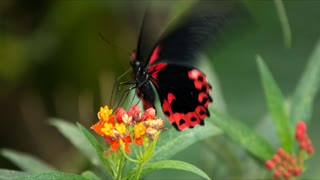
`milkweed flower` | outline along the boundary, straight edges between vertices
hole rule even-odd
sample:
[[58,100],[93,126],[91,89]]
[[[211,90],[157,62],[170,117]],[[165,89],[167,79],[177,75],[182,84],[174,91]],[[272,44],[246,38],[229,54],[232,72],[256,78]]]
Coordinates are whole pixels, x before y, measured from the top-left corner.
[[110,150],[115,151],[119,149],[122,143],[124,147],[125,152],[130,153],[129,145],[133,142],[139,146],[143,145],[145,141],[152,141],[156,139],[157,135],[159,135],[161,131],[165,129],[163,120],[156,117],[156,112],[154,108],[148,108],[143,114],[138,105],[133,105],[127,111],[120,107],[116,109],[115,114],[113,114],[113,110],[107,106],[101,107],[97,115],[99,120],[96,124],[92,125],[91,128],[98,134],[104,137],[106,141],[106,144],[110,145]]
[[303,172],[304,168],[304,167],[303,163],[306,158],[314,153],[314,149],[312,143],[307,134],[307,128],[306,124],[302,121],[300,121],[296,124],[295,133],[295,138],[299,145],[299,152],[297,155],[294,153],[289,153],[284,150],[285,149],[279,148],[278,148],[277,152],[273,156],[273,157],[265,162],[265,164],[266,168],[272,171],[273,171],[273,177],[277,179],[281,178],[282,177],[286,179],[289,179],[293,177],[298,177]]

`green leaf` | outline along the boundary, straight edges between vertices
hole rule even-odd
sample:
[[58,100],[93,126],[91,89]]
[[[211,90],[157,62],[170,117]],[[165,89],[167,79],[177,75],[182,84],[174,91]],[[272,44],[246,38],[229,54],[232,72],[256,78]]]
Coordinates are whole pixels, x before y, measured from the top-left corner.
[[12,170],[4,169],[0,169],[0,179],[3,180],[7,180],[16,179],[20,177],[23,177],[28,175],[30,174],[25,172]]
[[221,130],[214,126],[210,121],[213,121],[211,117],[210,119],[206,119],[206,123],[207,122],[205,126],[196,126],[195,128],[191,129],[187,129],[181,132],[177,131],[172,128],[166,132],[162,132],[160,139],[159,139],[155,150],[151,159],[151,161],[156,161],[166,159],[172,156],[186,148],[190,146],[194,143],[212,136],[221,134]]
[[[172,160],[165,160],[161,161],[158,161],[147,165],[143,168],[142,173],[145,174],[149,172],[154,170],[167,169],[174,169],[188,171],[198,175],[206,179],[210,179],[208,175],[204,172],[195,166],[191,164],[182,161]],[[131,177],[136,173],[135,169],[127,174],[127,177]]]
[[8,149],[2,149],[0,152],[2,156],[8,159],[16,165],[23,170],[27,172],[35,173],[47,171],[52,171],[56,169],[43,161],[29,154],[24,153]]
[[270,158],[273,154],[273,150],[269,143],[263,138],[261,136],[245,125],[241,123],[241,121],[232,118],[223,113],[220,112],[214,109],[211,109],[210,113],[211,112],[214,119],[214,123],[215,123],[217,127],[224,131],[225,134],[230,137],[233,141],[237,143],[241,146],[259,159],[263,161],[264,161]]
[[59,119],[54,118],[50,119],[50,124],[56,127],[59,131],[61,133],[78,149],[95,165],[99,165],[100,162],[98,157],[93,147],[92,146],[88,146],[88,142],[86,138],[82,134],[78,127],[75,125],[66,121],[61,120]]
[[267,102],[272,118],[274,124],[278,135],[280,139],[282,146],[285,150],[291,152],[293,147],[293,135],[291,129],[291,124],[285,106],[285,99],[280,89],[273,78],[271,73],[264,62],[260,55],[257,56],[257,61],[259,68],[262,82]]
[[86,171],[82,173],[81,172],[81,176],[88,180],[100,180],[100,178],[95,174],[91,171]]
[[108,162],[103,155],[103,149],[99,142],[97,140],[90,132],[86,130],[86,128],[81,125],[82,124],[77,123],[78,126],[81,131],[88,141],[94,148],[96,152],[96,153],[101,161],[105,168],[112,177],[114,177],[113,171],[112,170]]
[[316,95],[319,89],[320,83],[320,41],[319,41],[313,52],[311,57],[309,60],[305,70],[297,86],[291,101],[290,117],[291,121],[295,124],[296,122],[300,120],[309,121],[311,117],[312,113],[312,105]]
[[275,5],[277,10],[278,15],[281,25],[284,37],[284,44],[287,48],[291,47],[292,38],[290,26],[289,21],[287,17],[284,5],[282,0],[274,0]]
[[26,176],[17,178],[17,179],[26,180],[86,180],[85,178],[79,175],[66,173],[62,172],[42,172],[44,173],[39,173]]

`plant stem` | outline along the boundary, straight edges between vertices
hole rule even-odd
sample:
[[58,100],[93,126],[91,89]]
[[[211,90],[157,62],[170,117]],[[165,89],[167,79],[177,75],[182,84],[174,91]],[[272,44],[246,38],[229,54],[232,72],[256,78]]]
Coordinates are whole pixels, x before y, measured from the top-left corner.
[[120,161],[118,165],[117,172],[117,174],[116,179],[119,180],[121,179],[121,175],[123,167],[124,158],[124,154],[122,152],[121,154]]
[[141,174],[143,165],[144,165],[144,161],[141,161],[139,164],[138,170],[136,175],[135,178],[137,180],[139,180],[139,178]]
[[127,153],[123,152],[124,157],[130,161],[135,163],[139,163],[140,161],[133,159],[127,155],[125,154]]

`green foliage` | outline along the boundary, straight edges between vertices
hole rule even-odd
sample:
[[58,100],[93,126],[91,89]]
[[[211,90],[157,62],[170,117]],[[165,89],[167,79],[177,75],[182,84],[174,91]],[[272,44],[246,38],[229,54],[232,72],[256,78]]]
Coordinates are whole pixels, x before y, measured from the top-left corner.
[[163,160],[171,157],[195,143],[199,141],[203,140],[209,137],[221,134],[221,130],[216,127],[211,123],[210,119],[207,124],[203,127],[196,127],[193,129],[189,129],[181,132],[173,130],[169,130],[168,132],[163,133],[163,134],[159,140],[158,145],[154,153],[153,154],[153,159],[150,161],[154,161]]
[[0,179],[5,180],[9,180],[16,179],[20,177],[24,177],[30,174],[26,172],[16,171],[14,170],[0,169]]
[[225,114],[213,109],[210,110],[213,114],[213,120],[216,126],[220,128],[225,134],[238,144],[251,153],[259,159],[263,161],[271,157],[273,153],[273,151],[269,143],[255,132],[240,121],[232,118]]
[[97,140],[90,132],[86,130],[87,129],[80,124],[77,124],[79,128],[88,141],[95,150],[97,155],[101,161],[105,168],[108,173],[112,176],[114,176],[114,173],[107,160],[103,155],[103,148]]
[[267,67],[260,56],[257,56],[257,60],[263,86],[268,106],[272,117],[273,123],[275,126],[283,148],[287,151],[291,152],[293,147],[293,137],[292,128],[291,124],[289,120],[288,113],[285,106],[285,99],[280,89],[276,83]]
[[[207,174],[195,166],[188,163],[182,161],[170,160],[161,160],[163,161],[159,161],[146,165],[143,169],[143,173],[147,173],[151,171],[163,169],[173,169],[186,171],[191,172],[200,176],[206,179],[210,179]],[[133,170],[127,174],[127,177],[132,177],[136,170]]]
[[88,180],[88,179],[79,175],[66,173],[60,172],[43,172],[41,173],[37,173],[30,175],[29,175],[22,177],[16,178],[19,180],[35,180],[52,179],[61,180],[65,179],[72,180]]
[[320,42],[318,42],[309,60],[297,86],[294,92],[292,99],[290,113],[290,118],[293,123],[295,123],[300,120],[303,120],[307,122],[310,121],[311,116],[312,112],[312,106],[320,86]]
[[55,168],[34,156],[24,153],[8,149],[2,149],[1,151],[1,155],[14,163],[25,172],[36,173],[46,171],[51,171],[55,170]]
[[63,120],[55,118],[53,118],[49,120],[50,124],[57,128],[61,134],[62,134],[79,150],[91,161],[92,164],[99,165],[100,161],[96,153],[95,154],[95,149],[91,146],[89,146],[87,145],[88,141],[76,125],[73,124]]

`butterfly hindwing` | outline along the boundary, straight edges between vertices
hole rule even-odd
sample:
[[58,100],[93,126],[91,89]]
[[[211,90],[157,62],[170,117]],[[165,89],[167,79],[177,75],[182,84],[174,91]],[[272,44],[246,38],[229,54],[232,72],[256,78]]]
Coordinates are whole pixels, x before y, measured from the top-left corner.
[[207,110],[209,103],[213,100],[209,94],[211,87],[207,81],[206,76],[199,70],[195,68],[181,65],[166,63],[159,63],[151,66],[148,71],[151,75],[150,79],[158,93],[161,103],[162,109],[164,113],[171,123],[176,129],[181,131],[187,128],[193,128],[196,124],[204,125],[204,119],[210,115],[208,109]]

